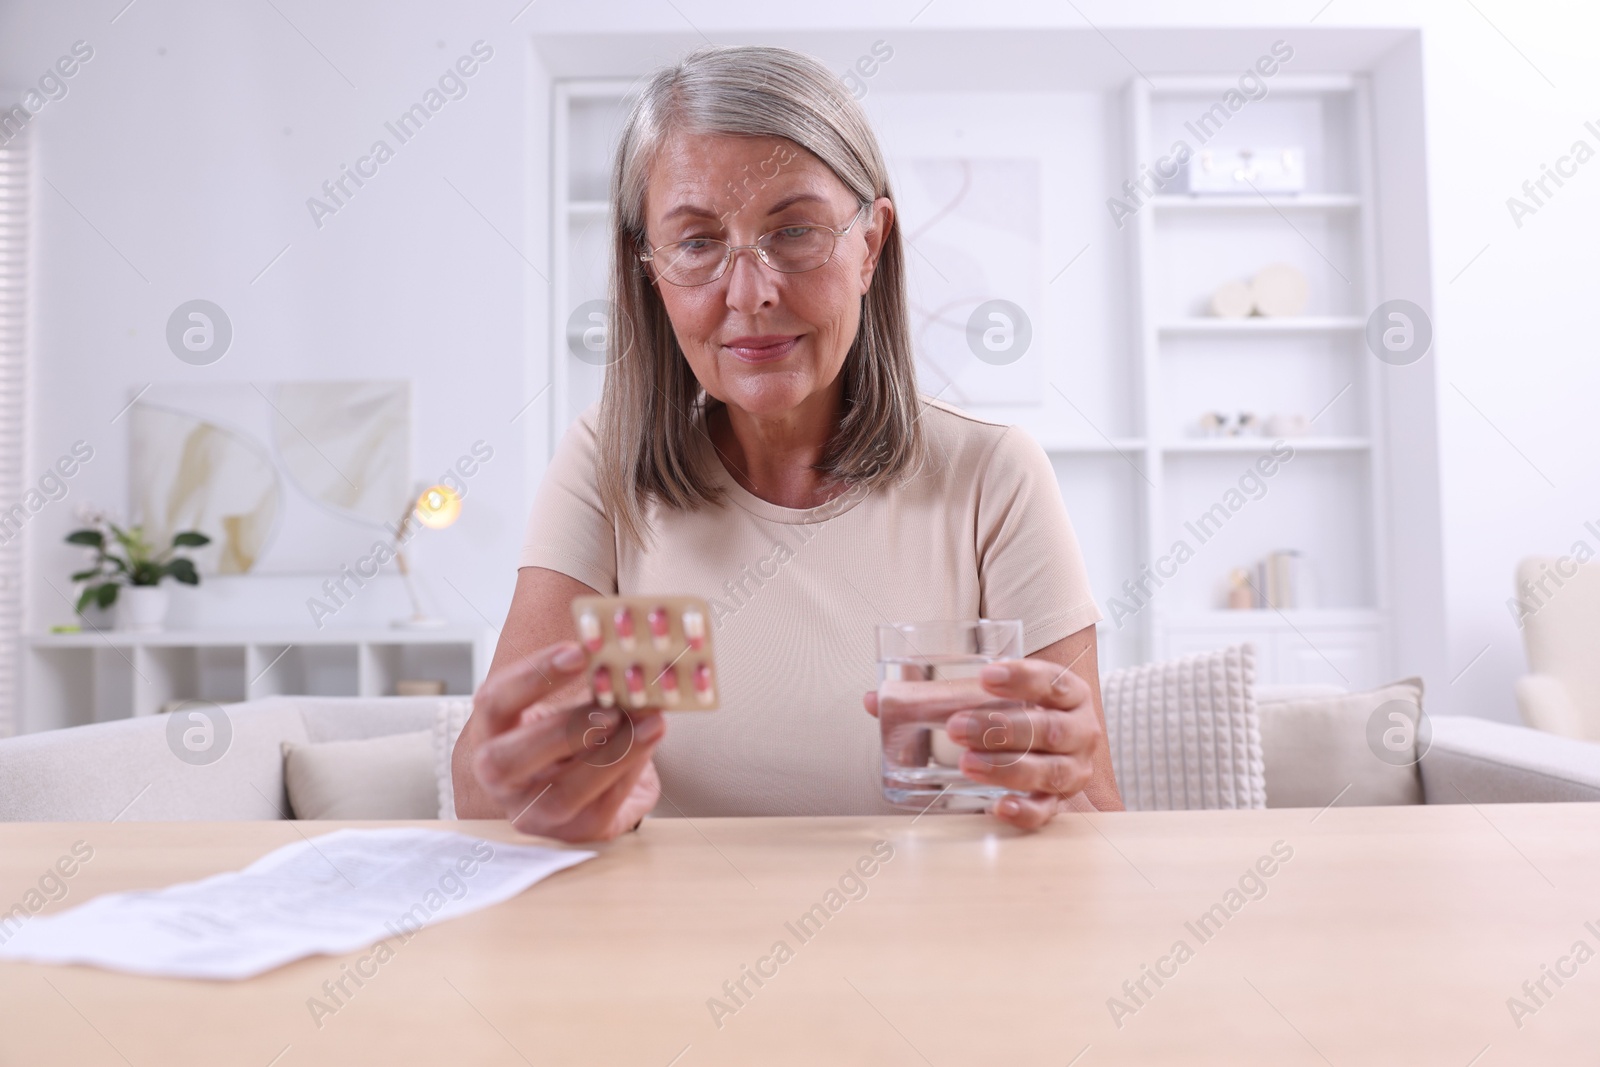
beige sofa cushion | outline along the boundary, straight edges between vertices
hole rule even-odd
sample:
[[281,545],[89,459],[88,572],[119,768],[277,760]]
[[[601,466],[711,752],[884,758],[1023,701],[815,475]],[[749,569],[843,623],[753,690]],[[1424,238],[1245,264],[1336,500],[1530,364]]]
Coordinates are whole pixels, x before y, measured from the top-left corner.
[[439,812],[438,785],[435,777],[434,732],[430,729],[384,736],[310,744],[283,742],[284,780],[294,818],[300,819],[435,819]]
[[1257,704],[1265,769],[1267,807],[1325,807],[1337,797],[1340,807],[1422,803],[1423,793],[1414,750],[1397,753],[1369,740],[1374,730],[1379,737],[1391,725],[1385,712],[1376,727],[1371,723],[1377,710],[1393,700],[1421,710],[1422,680],[1414,677],[1363,692],[1281,698],[1266,692],[1258,694]]

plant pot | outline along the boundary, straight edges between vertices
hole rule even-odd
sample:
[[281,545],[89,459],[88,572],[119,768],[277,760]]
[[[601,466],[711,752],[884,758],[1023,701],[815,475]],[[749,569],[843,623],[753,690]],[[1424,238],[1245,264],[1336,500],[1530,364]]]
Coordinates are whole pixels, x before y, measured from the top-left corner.
[[170,599],[169,591],[159,586],[139,586],[129,585],[122,588],[119,592],[117,607],[118,628],[125,631],[142,632],[154,632],[162,630]]

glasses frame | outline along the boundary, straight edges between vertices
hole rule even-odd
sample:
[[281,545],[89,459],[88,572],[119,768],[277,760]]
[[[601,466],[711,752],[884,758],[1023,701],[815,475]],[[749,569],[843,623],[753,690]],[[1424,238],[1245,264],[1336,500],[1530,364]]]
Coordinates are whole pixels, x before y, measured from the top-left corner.
[[[742,245],[731,245],[726,242],[714,239],[703,239],[724,245],[726,253],[716,273],[704,282],[694,283],[675,282],[658,272],[654,272],[654,279],[680,287],[690,288],[713,283],[725,275],[736,253],[742,250],[751,250],[762,264],[778,273],[791,274],[805,273],[820,268],[830,262],[839,240],[850,232],[866,210],[872,206],[872,201],[862,201],[851,221],[842,229],[835,229],[819,223],[800,223],[787,226],[780,226],[759,235],[754,243]],[[833,235],[833,243],[826,258],[815,266],[796,271],[786,271],[772,265],[761,243],[773,234],[785,229],[793,228],[796,224],[823,230]],[[639,262],[647,264],[653,263],[659,252],[685,242],[674,241],[638,253]]]

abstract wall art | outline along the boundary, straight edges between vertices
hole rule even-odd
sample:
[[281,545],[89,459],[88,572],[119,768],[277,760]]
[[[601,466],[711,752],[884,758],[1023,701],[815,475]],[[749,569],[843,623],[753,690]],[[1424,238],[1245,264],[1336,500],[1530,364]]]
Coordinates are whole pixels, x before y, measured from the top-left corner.
[[181,529],[199,529],[213,540],[197,557],[202,570],[214,574],[306,573],[330,570],[371,547],[372,535],[401,514],[410,491],[410,383],[406,381],[322,381],[261,383],[159,384],[149,387],[130,407],[130,514],[159,542]]

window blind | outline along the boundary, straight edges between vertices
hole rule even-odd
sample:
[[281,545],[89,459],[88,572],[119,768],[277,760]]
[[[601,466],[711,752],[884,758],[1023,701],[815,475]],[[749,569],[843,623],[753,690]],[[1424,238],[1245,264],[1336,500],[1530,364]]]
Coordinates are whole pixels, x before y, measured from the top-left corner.
[[[10,506],[22,498],[26,442],[26,330],[31,169],[30,131],[0,128],[0,507]],[[18,720],[23,612],[23,536],[0,538],[0,737],[14,734]]]

